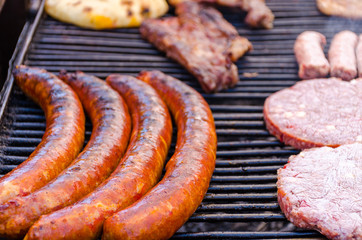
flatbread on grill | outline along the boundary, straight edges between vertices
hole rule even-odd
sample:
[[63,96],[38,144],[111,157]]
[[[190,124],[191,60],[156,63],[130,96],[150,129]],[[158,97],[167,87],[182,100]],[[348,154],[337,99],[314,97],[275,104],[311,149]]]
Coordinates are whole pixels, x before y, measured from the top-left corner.
[[47,0],[45,4],[45,11],[51,16],[61,21],[74,24],[81,27],[96,29],[102,29],[124,27],[135,27],[140,25],[145,18],[155,18],[161,16],[167,12],[168,6],[166,0]]
[[325,14],[328,15],[334,15],[349,18],[362,18],[362,0],[317,0],[317,5],[320,11]]

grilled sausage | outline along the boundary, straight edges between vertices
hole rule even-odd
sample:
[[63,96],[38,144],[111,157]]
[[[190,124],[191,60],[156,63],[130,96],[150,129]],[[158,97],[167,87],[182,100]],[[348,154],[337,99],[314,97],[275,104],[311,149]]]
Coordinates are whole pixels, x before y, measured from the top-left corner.
[[334,36],[332,40],[328,55],[331,68],[331,77],[338,77],[344,80],[350,80],[354,79],[357,75],[357,67],[356,54],[355,50],[357,45],[358,40],[358,36],[354,33],[350,31],[342,31]]
[[80,102],[73,90],[54,75],[41,69],[24,66],[17,66],[14,71],[15,80],[17,84],[22,90],[26,94],[39,104],[44,111],[46,120],[46,129],[41,142],[27,160],[5,176],[0,181],[0,204],[4,203],[13,197],[26,195],[43,186],[55,177],[72,162],[83,146],[85,127],[85,119],[83,110]]
[[26,237],[27,240],[34,239],[84,239],[96,239],[101,233],[104,220],[115,212],[128,206],[137,200],[156,184],[161,175],[165,159],[167,155],[171,140],[172,134],[172,122],[166,106],[153,88],[147,84],[133,77],[116,75],[112,75],[107,78],[107,82],[116,90],[120,93],[129,107],[132,118],[133,127],[130,144],[124,157],[120,164],[108,179],[93,192],[74,205],[68,207],[48,215],[42,216],[30,229]]
[[140,73],[139,78],[154,87],[166,103],[174,117],[178,129],[175,153],[166,165],[166,172],[164,178],[142,198],[127,208],[118,212],[106,220],[103,229],[103,239],[168,239],[182,226],[193,213],[201,202],[207,190],[215,166],[216,150],[216,136],[214,122],[210,108],[202,96],[190,87],[177,80],[158,71]]
[[298,36],[294,45],[294,51],[297,61],[299,65],[299,70],[298,74],[301,79],[312,79],[316,78],[325,77],[329,74],[330,67],[329,63],[324,54],[323,49],[326,43],[326,39],[324,35],[318,32],[310,31],[305,31]]
[[93,124],[93,129],[91,137],[87,145],[70,166],[66,169],[56,178],[42,188],[24,197],[17,197],[0,206],[0,237],[17,238],[24,236],[29,228],[40,216],[62,208],[73,203],[96,188],[99,184],[105,180],[116,167],[126,148],[130,132],[130,127],[131,123],[128,113],[127,107],[118,93],[109,87],[103,80],[78,72],[74,75],[61,73],[60,78],[67,82],[75,91],[78,95]]

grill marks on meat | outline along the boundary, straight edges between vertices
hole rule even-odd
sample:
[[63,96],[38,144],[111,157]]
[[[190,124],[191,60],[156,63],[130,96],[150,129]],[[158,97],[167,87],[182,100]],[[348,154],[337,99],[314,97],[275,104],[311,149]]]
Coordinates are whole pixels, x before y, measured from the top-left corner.
[[358,143],[348,145],[344,145],[334,149],[329,147],[317,148],[306,150],[295,156],[290,157],[289,162],[282,168],[278,170],[278,179],[277,183],[278,191],[278,201],[281,208],[287,218],[298,227],[318,230],[320,232],[330,239],[362,239],[362,206],[361,202],[362,182],[362,144]]
[[357,69],[358,67],[358,77],[361,78],[362,78],[362,34],[360,34],[359,37],[358,43],[356,49]]
[[216,151],[216,135],[214,123],[211,111],[208,105],[201,95],[189,86],[177,80],[158,71],[140,73],[139,78],[154,87],[165,102],[174,118],[177,128],[177,139],[175,153],[167,163],[165,177],[142,198],[127,208],[115,214],[104,222],[103,239],[155,239],[168,239],[184,224],[197,208],[201,202],[208,188],[215,165]]
[[310,79],[322,77],[326,77],[329,73],[330,66],[328,61],[324,55],[323,48],[326,44],[326,40],[325,36],[320,33],[312,31],[305,31],[298,36],[294,45],[294,51],[297,61],[299,65],[299,70],[298,74],[300,78],[305,79]]
[[362,80],[355,80],[348,82],[332,78],[330,79],[318,79],[301,81],[289,88],[276,92],[267,98],[264,105],[264,117],[267,128],[271,134],[276,136],[280,141],[299,149],[325,146],[336,147],[340,145],[357,142],[362,142]]
[[166,52],[167,56],[177,61],[187,69],[192,74],[197,78],[205,92],[214,92],[234,86],[239,80],[237,68],[233,62],[243,55],[252,48],[251,43],[245,38],[239,36],[235,28],[223,18],[220,12],[213,8],[204,6],[193,2],[184,2],[177,5],[176,10],[178,17],[172,17],[161,19],[148,19],[141,25],[140,30],[142,36],[152,43],[159,49]]
[[[269,29],[273,28],[274,15],[271,10],[267,6],[264,0],[190,0],[192,1],[202,3],[214,3],[222,6],[233,7],[239,7],[243,10],[247,12],[247,17],[246,15],[245,21],[250,27],[257,28],[264,28]],[[186,0],[168,0],[171,4],[175,5],[181,2],[183,2]],[[191,1],[187,0],[185,1]]]
[[357,75],[356,47],[358,40],[358,36],[354,33],[350,31],[342,31],[334,36],[332,40],[328,55],[331,68],[331,77],[338,77],[344,80],[350,80],[354,79]]
[[156,184],[161,175],[165,159],[167,155],[171,140],[172,134],[172,122],[167,107],[154,89],[146,83],[132,77],[117,75],[111,75],[107,78],[107,82],[120,93],[127,103],[132,117],[132,136],[126,153],[120,164],[108,179],[103,183],[93,192],[75,204],[48,215],[42,216],[30,229],[27,235],[27,239],[95,239],[100,235],[104,220],[110,216],[115,212],[121,210],[137,200],[149,190],[152,186]]
[[63,171],[60,175],[45,186],[27,196],[15,198],[0,206],[0,238],[18,238],[23,237],[31,226],[40,216],[62,208],[73,203],[92,191],[109,176],[116,167],[126,148],[130,133],[130,118],[125,104],[119,94],[110,87],[103,81],[95,77],[80,72],[73,75],[69,74],[61,74],[60,78],[68,83],[78,95],[92,122],[93,127],[92,134],[88,143],[83,150],[68,168]]
[[4,203],[14,197],[28,194],[43,186],[55,177],[72,162],[82,148],[84,142],[85,120],[83,109],[79,100],[73,90],[54,75],[41,69],[24,66],[17,66],[14,71],[14,77],[17,84],[22,90],[25,93],[41,106],[44,111],[46,120],[46,129],[41,142],[27,160],[2,178],[0,182],[0,204]]

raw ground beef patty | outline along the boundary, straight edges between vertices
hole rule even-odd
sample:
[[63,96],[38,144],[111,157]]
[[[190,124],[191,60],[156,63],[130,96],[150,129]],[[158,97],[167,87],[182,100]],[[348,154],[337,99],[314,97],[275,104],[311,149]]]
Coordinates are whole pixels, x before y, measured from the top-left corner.
[[282,168],[278,170],[278,201],[281,208],[287,218],[294,224],[299,227],[317,230],[330,239],[362,239],[362,144],[358,143],[344,145],[337,148],[324,147],[305,150],[295,156],[291,156],[288,163]]
[[276,136],[280,141],[299,149],[325,146],[336,147],[345,144],[357,142],[362,142],[362,79],[347,82],[334,78],[328,79],[317,79],[301,81],[297,83],[292,87],[281,90],[269,96],[266,100],[264,106],[264,117],[266,126],[270,133]]

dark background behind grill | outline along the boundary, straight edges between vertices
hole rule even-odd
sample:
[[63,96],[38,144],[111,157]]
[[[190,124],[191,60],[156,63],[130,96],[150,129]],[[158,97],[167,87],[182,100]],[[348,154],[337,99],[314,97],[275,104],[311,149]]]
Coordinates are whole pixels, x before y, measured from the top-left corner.
[[[359,33],[360,21],[353,21],[335,17],[327,17],[319,13],[315,5],[315,0],[268,0],[268,4],[276,16],[274,30],[250,30],[243,22],[244,14],[235,9],[220,8],[224,15],[238,30],[241,35],[247,37],[253,44],[254,50],[237,62],[240,76],[240,81],[235,88],[215,94],[203,94],[213,111],[218,135],[218,147],[216,167],[209,190],[203,202],[196,212],[173,238],[178,239],[204,238],[211,239],[318,238],[323,237],[316,232],[297,229],[285,219],[278,206],[276,196],[276,170],[284,165],[290,155],[298,153],[295,149],[281,144],[274,137],[269,135],[264,125],[262,111],[264,99],[274,92],[292,85],[299,80],[297,74],[297,65],[294,59],[293,44],[298,34],[306,30],[316,30],[326,35],[329,44],[334,34],[346,28]],[[40,67],[55,73],[62,69],[70,71],[81,70],[104,79],[108,74],[115,73],[137,75],[139,71],[157,69],[180,79],[201,92],[200,86],[192,76],[178,64],[167,58],[150,44],[141,39],[137,29],[122,29],[99,31],[81,29],[46,17],[41,22],[24,63],[28,65]],[[0,175],[4,175],[26,159],[40,141],[45,129],[45,120],[42,110],[30,100],[15,86],[10,97],[8,107],[2,120],[1,136]],[[91,135],[91,125],[88,120],[86,137]],[[257,72],[257,76],[249,78],[242,74]]]

